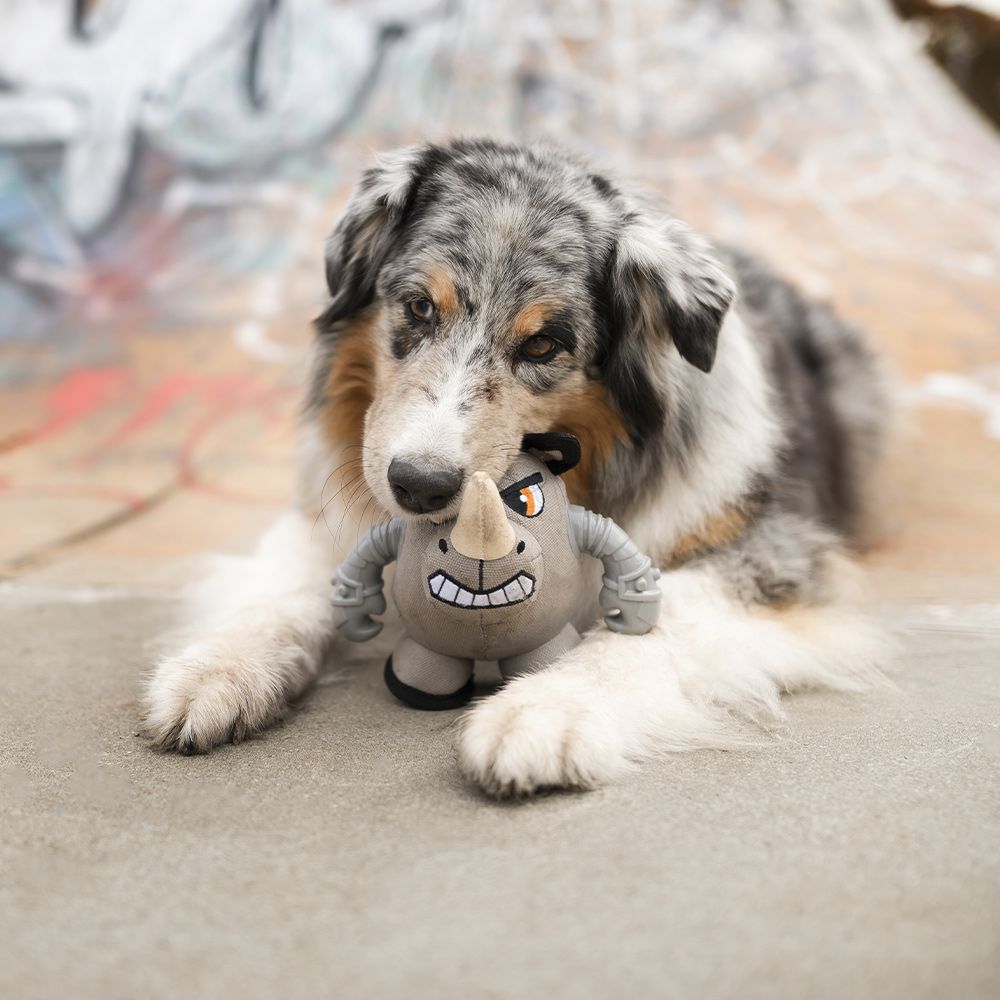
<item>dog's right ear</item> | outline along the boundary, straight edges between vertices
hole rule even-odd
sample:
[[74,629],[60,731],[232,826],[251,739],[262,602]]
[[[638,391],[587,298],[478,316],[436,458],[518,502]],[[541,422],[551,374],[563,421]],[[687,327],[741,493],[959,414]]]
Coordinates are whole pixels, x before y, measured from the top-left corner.
[[613,292],[617,308],[617,325],[622,332],[632,329],[635,335],[634,345],[654,343],[666,332],[682,358],[707,374],[713,365],[723,320],[735,296],[736,288],[726,269],[704,240],[683,223],[672,217],[659,218],[646,212],[632,212],[619,237],[613,262]]
[[401,149],[378,157],[375,166],[367,170],[351,196],[343,213],[327,240],[325,253],[327,285],[333,300],[318,321],[319,330],[328,330],[335,324],[369,305],[373,299],[377,275],[389,248],[402,230],[420,184],[433,164],[435,147],[425,146]]

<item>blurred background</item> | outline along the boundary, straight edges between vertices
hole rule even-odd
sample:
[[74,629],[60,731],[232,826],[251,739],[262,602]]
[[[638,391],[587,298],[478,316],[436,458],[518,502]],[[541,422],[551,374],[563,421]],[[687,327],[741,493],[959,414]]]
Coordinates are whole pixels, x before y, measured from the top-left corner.
[[997,0],[960,6],[898,0],[625,0],[334,2],[330,0],[0,0],[0,578],[22,586],[164,592],[183,582],[195,552],[245,549],[292,494],[296,413],[313,318],[324,303],[322,244],[354,179],[376,150],[459,133],[556,140],[655,188],[710,237],[751,247],[872,334],[898,374],[903,444],[893,461],[887,537],[869,561],[883,599],[938,615],[984,607],[1000,593],[1000,20]]

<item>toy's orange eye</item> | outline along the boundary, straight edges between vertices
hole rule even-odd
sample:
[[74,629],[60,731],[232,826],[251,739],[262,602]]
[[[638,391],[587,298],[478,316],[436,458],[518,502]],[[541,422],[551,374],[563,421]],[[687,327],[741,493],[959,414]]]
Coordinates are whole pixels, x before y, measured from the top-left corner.
[[520,489],[519,494],[520,500],[523,506],[523,513],[529,517],[533,517],[540,513],[544,505],[544,497],[540,488],[537,484]]
[[544,495],[540,485],[542,478],[540,474],[535,474],[502,490],[501,497],[508,506],[517,513],[526,517],[534,517],[541,513],[544,507]]

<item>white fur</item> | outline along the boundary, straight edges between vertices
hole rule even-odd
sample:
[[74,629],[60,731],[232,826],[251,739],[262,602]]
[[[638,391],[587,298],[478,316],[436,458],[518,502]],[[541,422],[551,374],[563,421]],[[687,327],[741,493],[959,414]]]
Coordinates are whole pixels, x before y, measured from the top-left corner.
[[[345,458],[357,463],[355,450],[331,454],[313,425],[306,425],[301,441],[300,495],[305,508],[321,512],[313,517],[296,508],[283,514],[261,539],[254,553],[247,557],[218,557],[204,579],[189,589],[184,627],[172,637],[181,650],[163,657],[151,673],[145,692],[145,729],[155,744],[161,748],[203,752],[215,745],[259,730],[280,718],[293,700],[310,687],[328,650],[333,630],[328,591],[333,572],[381,510],[364,503],[367,493],[359,497],[353,480],[357,466],[344,471]],[[341,469],[340,478],[328,479],[330,469]]]
[[384,200],[387,205],[393,208],[400,208],[411,183],[413,165],[420,155],[421,147],[413,146],[390,151],[377,153],[375,159],[377,170],[373,175],[374,185],[370,194],[377,199]]
[[469,421],[463,414],[461,408],[470,356],[476,345],[476,337],[471,336],[453,346],[446,364],[429,365],[417,359],[412,367],[418,370],[415,375],[424,391],[411,391],[400,401],[394,400],[388,419],[366,422],[365,445],[365,469],[369,484],[385,508],[405,514],[397,505],[387,485],[384,472],[392,458],[408,460],[431,467],[469,467]]
[[755,476],[772,470],[783,434],[776,418],[763,365],[739,312],[734,308],[727,317],[720,334],[720,345],[715,365],[709,377],[677,357],[669,358],[664,376],[669,385],[665,392],[667,399],[693,390],[687,384],[694,379],[703,404],[699,413],[699,444],[683,468],[667,463],[657,490],[651,493],[651,500],[630,519],[626,529],[641,548],[652,553],[671,552],[678,538],[696,530],[734,498],[745,495]]
[[[394,457],[432,466],[451,466],[484,472],[496,479],[504,472],[517,451],[517,444],[511,452],[510,442],[521,442],[520,421],[523,411],[533,403],[530,391],[522,387],[517,398],[508,398],[503,406],[485,410],[472,417],[462,406],[469,371],[473,369],[473,358],[482,328],[470,327],[468,336],[447,341],[440,350],[407,360],[405,375],[386,370],[382,388],[365,417],[363,466],[370,490],[383,509],[399,516],[408,513],[398,505],[389,487],[386,472]],[[456,515],[459,501],[457,497],[434,517],[445,519]]]
[[336,563],[326,530],[315,530],[307,517],[296,511],[285,514],[262,539],[253,557],[221,560],[215,571],[191,593],[192,614],[187,629],[201,637],[157,664],[146,690],[146,729],[156,745],[188,751],[204,751],[223,740],[239,738],[280,718],[290,701],[302,693],[314,679],[330,637],[330,609],[326,593],[331,564]]
[[727,597],[723,584],[710,567],[678,570],[663,576],[664,606],[658,626],[645,637],[626,636],[598,628],[553,668],[509,682],[500,692],[472,709],[461,724],[458,746],[459,764],[468,777],[493,795],[523,795],[545,787],[590,787],[616,779],[637,761],[655,752],[732,747],[748,742],[746,722],[765,723],[781,719],[781,693],[813,686],[858,691],[882,681],[880,670],[891,650],[883,635],[849,613],[831,609],[798,611],[786,621],[744,608]]

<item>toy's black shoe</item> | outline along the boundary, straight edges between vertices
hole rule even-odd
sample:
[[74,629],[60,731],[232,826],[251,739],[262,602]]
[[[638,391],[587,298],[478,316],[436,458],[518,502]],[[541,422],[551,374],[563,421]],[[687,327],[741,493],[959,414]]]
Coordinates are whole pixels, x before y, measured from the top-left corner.
[[385,683],[392,694],[407,705],[418,709],[432,711],[457,709],[467,704],[472,698],[474,691],[474,682],[471,676],[465,684],[455,692],[441,695],[424,692],[405,683],[398,678],[393,669],[391,655],[386,662],[384,674]]

